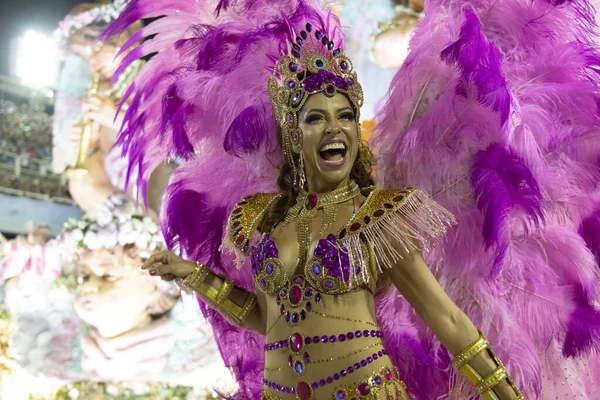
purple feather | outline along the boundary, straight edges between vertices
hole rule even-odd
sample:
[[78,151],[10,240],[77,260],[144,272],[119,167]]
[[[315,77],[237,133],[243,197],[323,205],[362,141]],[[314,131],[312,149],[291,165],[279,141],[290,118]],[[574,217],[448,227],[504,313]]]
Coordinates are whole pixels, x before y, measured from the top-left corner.
[[484,216],[482,232],[486,248],[489,249],[492,245],[496,246],[494,262],[490,274],[490,278],[495,278],[501,270],[503,262],[510,240],[510,233],[509,218],[518,216],[517,212],[521,211],[526,219],[522,220],[525,231],[527,231],[528,222],[538,225],[543,220],[542,203],[542,197],[538,183],[530,170],[516,153],[497,144],[492,144],[485,150],[479,151],[474,157],[471,172],[471,183],[478,208]]
[[580,236],[583,238],[587,246],[595,257],[597,265],[600,269],[600,207],[599,207],[593,211],[591,215],[584,219],[581,223],[578,231]]
[[225,136],[224,144],[224,148],[227,153],[240,157],[246,154],[252,154],[256,152],[263,146],[265,137],[264,133],[267,129],[266,121],[264,121],[265,112],[263,107],[250,106],[243,110],[230,125]]
[[176,83],[169,86],[166,96],[163,100],[162,122],[160,131],[163,136],[169,124],[172,129],[172,139],[175,150],[175,156],[186,159],[194,155],[194,147],[191,143],[187,134],[186,123],[187,118],[192,111],[192,106],[185,104],[183,99],[178,96]]
[[[163,224],[163,235],[168,246],[172,248],[177,244],[191,260],[200,260],[218,270],[222,270],[219,247],[224,231],[227,216],[225,208],[216,207],[210,207],[207,202],[206,195],[192,190],[180,190],[179,184],[169,185],[166,195],[170,196],[166,212],[166,220]],[[188,210],[185,214],[179,211],[183,209]]]
[[220,0],[216,8],[215,9],[215,13],[218,17],[220,15],[221,11],[227,11],[227,10],[230,5],[230,0]]
[[572,357],[587,353],[593,349],[596,351],[600,351],[600,310],[586,300],[585,291],[580,287],[575,287],[574,296],[576,303],[576,308],[571,314],[568,323],[568,329],[563,348],[563,355],[567,357]]
[[[469,9],[464,12],[465,21],[460,31],[459,39],[450,45],[441,52],[441,58],[450,65],[455,64],[460,70],[465,81],[473,83],[478,91],[478,99],[481,103],[499,113],[502,125],[507,121],[510,109],[510,93],[501,68],[501,56],[498,50],[485,36],[481,29],[481,22],[475,13]],[[457,88],[457,93],[465,92],[460,82]]]

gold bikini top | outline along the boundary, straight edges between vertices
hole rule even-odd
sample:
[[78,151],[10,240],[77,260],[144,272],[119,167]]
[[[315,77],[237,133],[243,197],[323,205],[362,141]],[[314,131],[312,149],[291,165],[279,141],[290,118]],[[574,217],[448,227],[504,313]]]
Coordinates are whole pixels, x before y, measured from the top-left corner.
[[[340,231],[320,240],[311,257],[304,265],[302,274],[292,277],[292,281],[305,279],[311,287],[324,294],[343,294],[364,286],[373,290],[379,272],[391,267],[407,253],[417,249],[428,251],[436,239],[442,236],[455,221],[452,214],[416,187],[400,190],[373,189],[359,209]],[[227,246],[244,258],[250,257],[252,274],[258,289],[272,296],[276,296],[290,284],[290,280],[278,256],[278,249],[269,234],[259,235],[257,229],[271,204],[280,196],[276,192],[249,196],[240,201],[231,213],[228,223]]]

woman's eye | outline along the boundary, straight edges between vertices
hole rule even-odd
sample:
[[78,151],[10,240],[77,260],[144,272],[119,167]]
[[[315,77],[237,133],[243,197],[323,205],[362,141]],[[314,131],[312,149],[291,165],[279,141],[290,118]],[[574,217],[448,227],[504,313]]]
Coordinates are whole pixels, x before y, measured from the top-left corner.
[[306,118],[306,122],[309,123],[316,123],[322,121],[322,116],[316,115],[310,115]]
[[89,274],[80,274],[77,279],[77,283],[81,285],[89,280],[90,276]]
[[104,279],[110,281],[116,281],[120,279],[120,277],[118,275],[106,274],[101,277]]
[[353,120],[354,118],[354,114],[347,112],[349,113],[343,113],[340,117],[341,119],[348,120]]

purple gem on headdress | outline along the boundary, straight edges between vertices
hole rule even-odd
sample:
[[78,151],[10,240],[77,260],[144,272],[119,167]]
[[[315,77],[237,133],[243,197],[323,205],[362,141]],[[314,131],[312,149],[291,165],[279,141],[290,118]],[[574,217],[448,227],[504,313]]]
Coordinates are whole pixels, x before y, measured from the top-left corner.
[[299,105],[300,99],[300,95],[297,91],[292,97],[291,102],[293,107],[295,107]]
[[350,86],[354,85],[355,82],[354,81],[352,78],[348,78],[347,81],[348,85]]
[[324,65],[324,64],[323,60],[319,59],[318,58],[315,62],[315,64],[318,68],[322,68]]
[[328,44],[328,49],[329,51],[333,50],[334,46],[334,44],[331,40]]
[[302,46],[303,45],[303,41],[302,38],[298,37],[296,37],[296,41],[298,45]]
[[306,40],[308,36],[306,32],[307,31],[301,31],[300,34],[302,38],[302,39]]
[[288,117],[288,123],[291,123],[289,124],[293,123],[294,119],[293,115],[291,114],[289,114]]
[[307,23],[305,27],[306,27],[306,31],[311,32],[312,30],[312,25],[309,23]]
[[339,48],[335,50],[334,49],[333,56],[338,56],[340,54],[341,50]]
[[331,95],[335,94],[335,87],[332,85],[328,85],[326,89],[327,93]]
[[322,40],[321,38],[321,43],[325,46],[326,44],[327,46],[329,41],[327,37],[328,36],[323,36]]
[[321,32],[317,30],[315,33],[315,36],[317,40],[320,40],[322,36],[322,33]]
[[297,70],[297,64],[292,62],[289,64],[289,68],[291,72],[296,72]]
[[299,52],[294,50],[293,49],[292,54],[294,57],[299,59],[300,57],[301,59],[301,56]]
[[292,46],[294,50],[299,51],[300,51],[300,46],[298,44],[294,43],[293,42]]
[[340,64],[340,66],[342,70],[346,70],[348,67],[348,63],[346,61],[342,61]]
[[287,84],[288,88],[292,89],[295,88],[296,84],[294,81],[289,81]]

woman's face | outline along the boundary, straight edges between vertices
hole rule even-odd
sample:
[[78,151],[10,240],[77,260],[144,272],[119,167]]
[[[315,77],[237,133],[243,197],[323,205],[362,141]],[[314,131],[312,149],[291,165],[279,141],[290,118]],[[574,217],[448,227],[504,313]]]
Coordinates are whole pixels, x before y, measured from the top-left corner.
[[119,247],[114,252],[105,249],[85,252],[80,258],[81,270],[79,274],[79,284],[74,303],[75,311],[81,319],[98,329],[99,333],[105,337],[113,337],[119,335],[145,323],[150,320],[149,307],[160,299],[161,294],[152,281],[146,274],[142,274],[139,269],[140,262],[130,257]]
[[357,124],[355,118],[355,113],[348,98],[344,94],[337,93],[331,98],[322,93],[318,93],[310,96],[299,113],[299,125],[303,135],[303,146],[302,155],[309,188],[310,191],[319,193],[333,190],[345,184],[349,178],[352,168],[357,156],[359,147]]
[[115,59],[118,49],[117,42],[113,39],[106,42],[97,41],[98,34],[102,33],[97,30],[89,27],[85,27],[71,38],[71,50],[84,59],[89,62],[90,70],[94,73],[99,73],[105,79],[110,79],[118,67],[118,63]]

